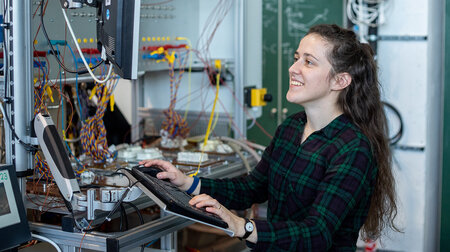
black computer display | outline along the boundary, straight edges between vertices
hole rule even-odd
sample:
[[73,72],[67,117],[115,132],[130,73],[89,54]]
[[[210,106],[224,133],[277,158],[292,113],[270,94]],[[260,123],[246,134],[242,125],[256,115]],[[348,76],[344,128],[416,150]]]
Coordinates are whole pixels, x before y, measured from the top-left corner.
[[2,242],[0,242],[0,251],[1,251],[15,247],[31,239],[31,234],[29,230],[28,222],[26,218],[25,211],[17,180],[13,166],[9,165],[0,165],[0,235]]
[[101,53],[103,48],[108,61],[114,64],[114,71],[125,79],[136,79],[137,77],[139,46],[140,1],[141,0],[103,0],[98,8],[97,37],[98,48]]

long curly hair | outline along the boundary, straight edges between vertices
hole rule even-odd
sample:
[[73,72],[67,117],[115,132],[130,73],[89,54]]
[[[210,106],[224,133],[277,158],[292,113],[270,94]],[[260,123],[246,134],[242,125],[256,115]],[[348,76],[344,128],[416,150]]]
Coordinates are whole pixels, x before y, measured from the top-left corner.
[[367,218],[361,230],[362,238],[366,240],[370,239],[374,240],[380,237],[384,228],[389,227],[396,231],[401,231],[394,225],[394,220],[397,214],[395,183],[392,171],[392,158],[389,143],[387,122],[380,96],[380,85],[377,74],[377,66],[372,48],[367,44],[359,42],[354,32],[335,25],[321,24],[310,28],[308,34],[316,34],[322,37],[330,46],[327,57],[332,66],[329,77],[332,77],[339,73],[349,73],[352,78],[351,84],[342,91],[338,98],[338,104],[346,115],[356,124],[369,139],[373,155],[378,168],[378,172]]

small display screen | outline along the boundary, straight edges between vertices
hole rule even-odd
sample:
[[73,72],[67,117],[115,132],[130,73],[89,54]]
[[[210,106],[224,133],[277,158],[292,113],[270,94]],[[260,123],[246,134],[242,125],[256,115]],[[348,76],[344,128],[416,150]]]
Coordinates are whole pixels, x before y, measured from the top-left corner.
[[2,170],[0,173],[0,229],[20,222],[20,219],[16,201],[12,187],[10,173],[6,170]]
[[0,216],[2,216],[11,212],[9,204],[7,198],[7,196],[4,183],[0,183]]

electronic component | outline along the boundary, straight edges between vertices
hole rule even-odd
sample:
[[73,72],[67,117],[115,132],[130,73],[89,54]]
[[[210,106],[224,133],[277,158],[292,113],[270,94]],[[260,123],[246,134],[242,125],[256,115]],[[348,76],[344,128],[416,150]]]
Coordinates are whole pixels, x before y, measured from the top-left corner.
[[195,163],[204,162],[208,160],[208,154],[204,153],[196,152],[180,152],[178,153],[177,154],[177,162]]
[[0,251],[6,250],[17,246],[27,241],[31,240],[31,235],[25,213],[25,209],[23,203],[13,165],[2,165],[0,167],[0,235],[2,241],[0,243]]
[[266,106],[267,102],[271,102],[272,100],[272,96],[271,94],[267,94],[267,90],[266,88],[262,88],[258,89],[253,86],[249,87],[244,88],[244,101],[247,106],[250,107]]
[[97,24],[97,32],[98,48],[106,57],[106,59],[115,65],[115,72],[125,79],[137,79],[138,60],[139,48],[139,33],[140,11],[141,0],[116,0],[114,1],[102,1],[98,11]]
[[48,165],[58,187],[62,195],[67,202],[71,202],[72,198],[75,193],[80,193],[80,189],[72,168],[71,164],[56,128],[50,116],[39,113],[35,116],[34,127],[39,144],[46,158]]

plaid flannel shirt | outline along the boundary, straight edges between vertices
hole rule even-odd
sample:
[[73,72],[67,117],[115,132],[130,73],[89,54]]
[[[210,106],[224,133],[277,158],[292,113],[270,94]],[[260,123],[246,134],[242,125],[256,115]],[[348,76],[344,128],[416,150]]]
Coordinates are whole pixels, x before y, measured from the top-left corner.
[[253,249],[260,251],[355,251],[359,231],[367,216],[378,169],[375,164],[368,139],[345,115],[341,115],[322,129],[313,133],[301,144],[301,140],[306,120],[306,113],[300,112],[286,119],[278,128],[274,138],[264,152],[261,160],[248,176],[238,178],[213,180],[201,178],[201,193],[209,194],[228,208],[237,210],[249,208],[253,203],[262,203],[268,200],[267,220],[255,220],[258,239]]

